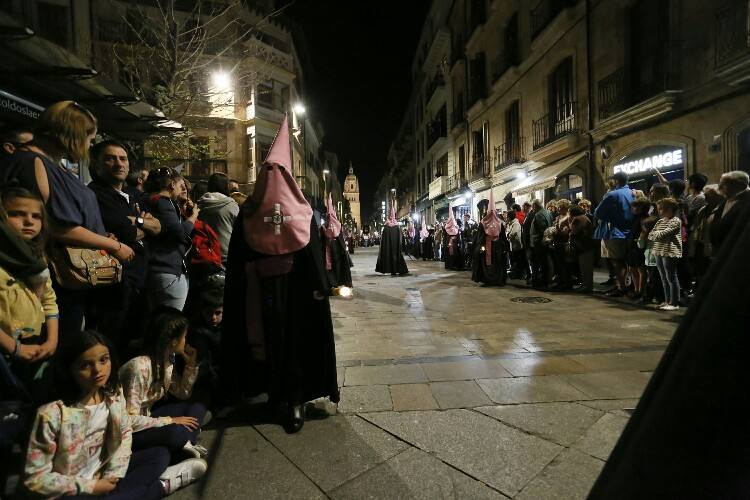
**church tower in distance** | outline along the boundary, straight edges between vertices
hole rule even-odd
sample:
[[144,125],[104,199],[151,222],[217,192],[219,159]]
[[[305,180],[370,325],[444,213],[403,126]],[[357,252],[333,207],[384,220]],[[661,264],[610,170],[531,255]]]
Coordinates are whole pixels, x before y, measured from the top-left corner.
[[352,218],[353,218],[358,229],[362,229],[361,221],[360,200],[360,193],[358,179],[354,173],[352,164],[350,163],[349,171],[345,180],[343,192],[344,198],[349,201]]

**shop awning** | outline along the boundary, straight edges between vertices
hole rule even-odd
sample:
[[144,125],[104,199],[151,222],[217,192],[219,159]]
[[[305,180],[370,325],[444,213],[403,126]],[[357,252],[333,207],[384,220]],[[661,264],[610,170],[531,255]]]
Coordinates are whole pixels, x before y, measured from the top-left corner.
[[522,195],[554,186],[556,181],[559,176],[565,173],[579,162],[586,156],[587,152],[581,152],[570,157],[535,170],[529,173],[528,177],[522,180],[517,185],[513,187],[513,192],[514,196]]
[[20,35],[3,39],[3,56],[0,60],[0,70],[5,77],[1,86],[3,102],[0,118],[14,122],[33,122],[39,109],[61,100],[73,100],[90,109],[97,118],[101,132],[127,140],[140,140],[152,134],[163,132],[172,132],[182,128],[180,124],[170,120],[158,109],[141,101],[122,84],[100,74],[73,53],[62,47],[34,34],[9,15],[0,12],[0,29]]

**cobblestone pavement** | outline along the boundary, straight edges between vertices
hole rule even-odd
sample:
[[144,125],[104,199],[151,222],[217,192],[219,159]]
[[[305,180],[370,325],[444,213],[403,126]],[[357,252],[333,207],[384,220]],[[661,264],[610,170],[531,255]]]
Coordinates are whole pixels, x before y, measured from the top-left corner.
[[354,256],[355,298],[332,301],[342,399],[337,411],[330,403],[324,405],[333,415],[324,420],[308,421],[301,433],[287,436],[279,426],[260,422],[252,407],[230,420],[219,420],[201,438],[211,451],[208,479],[174,495],[178,498],[488,498],[551,499],[584,498],[627,421],[627,409],[634,407],[674,330],[678,316],[590,296],[542,293],[521,286],[483,287],[471,282],[469,273],[445,271],[441,263],[408,261],[411,276],[395,277],[374,274],[376,249],[358,249]]

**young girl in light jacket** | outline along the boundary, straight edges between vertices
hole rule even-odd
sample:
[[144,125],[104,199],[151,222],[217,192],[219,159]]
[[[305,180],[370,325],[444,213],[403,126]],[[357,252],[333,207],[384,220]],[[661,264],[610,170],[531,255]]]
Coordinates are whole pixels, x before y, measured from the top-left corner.
[[131,454],[132,429],[117,377],[117,364],[113,359],[106,339],[96,332],[85,331],[66,342],[56,362],[56,376],[60,399],[39,407],[30,437],[24,474],[24,485],[31,493],[46,498],[70,497],[81,495],[107,496],[111,498],[147,500],[159,498],[166,493],[159,478],[168,466],[169,452],[163,448],[154,448]]

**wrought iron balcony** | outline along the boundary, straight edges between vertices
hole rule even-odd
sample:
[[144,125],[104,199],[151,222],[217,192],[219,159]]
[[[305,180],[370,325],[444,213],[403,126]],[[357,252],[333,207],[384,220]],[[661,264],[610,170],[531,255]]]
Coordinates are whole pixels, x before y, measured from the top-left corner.
[[523,148],[524,138],[522,137],[512,137],[502,145],[495,147],[495,170],[496,172],[510,165],[524,162]]
[[747,53],[750,47],[748,45],[748,27],[747,23],[748,15],[748,5],[746,1],[742,0],[731,0],[727,5],[719,9],[716,15],[715,24],[715,66],[720,67],[730,62],[739,56]]
[[489,178],[491,174],[490,167],[490,163],[489,158],[480,157],[476,157],[471,163],[470,170],[470,180],[473,181],[485,178]]
[[535,150],[553,142],[562,137],[569,134],[573,134],[578,132],[578,103],[573,101],[562,104],[550,113],[543,116],[532,123],[533,135],[533,149]]
[[599,119],[605,119],[614,114],[626,108],[625,85],[625,72],[623,68],[622,67],[598,82],[598,105]]
[[559,13],[567,7],[572,6],[576,0],[542,0],[530,11],[530,23],[532,39],[537,37],[555,18]]

